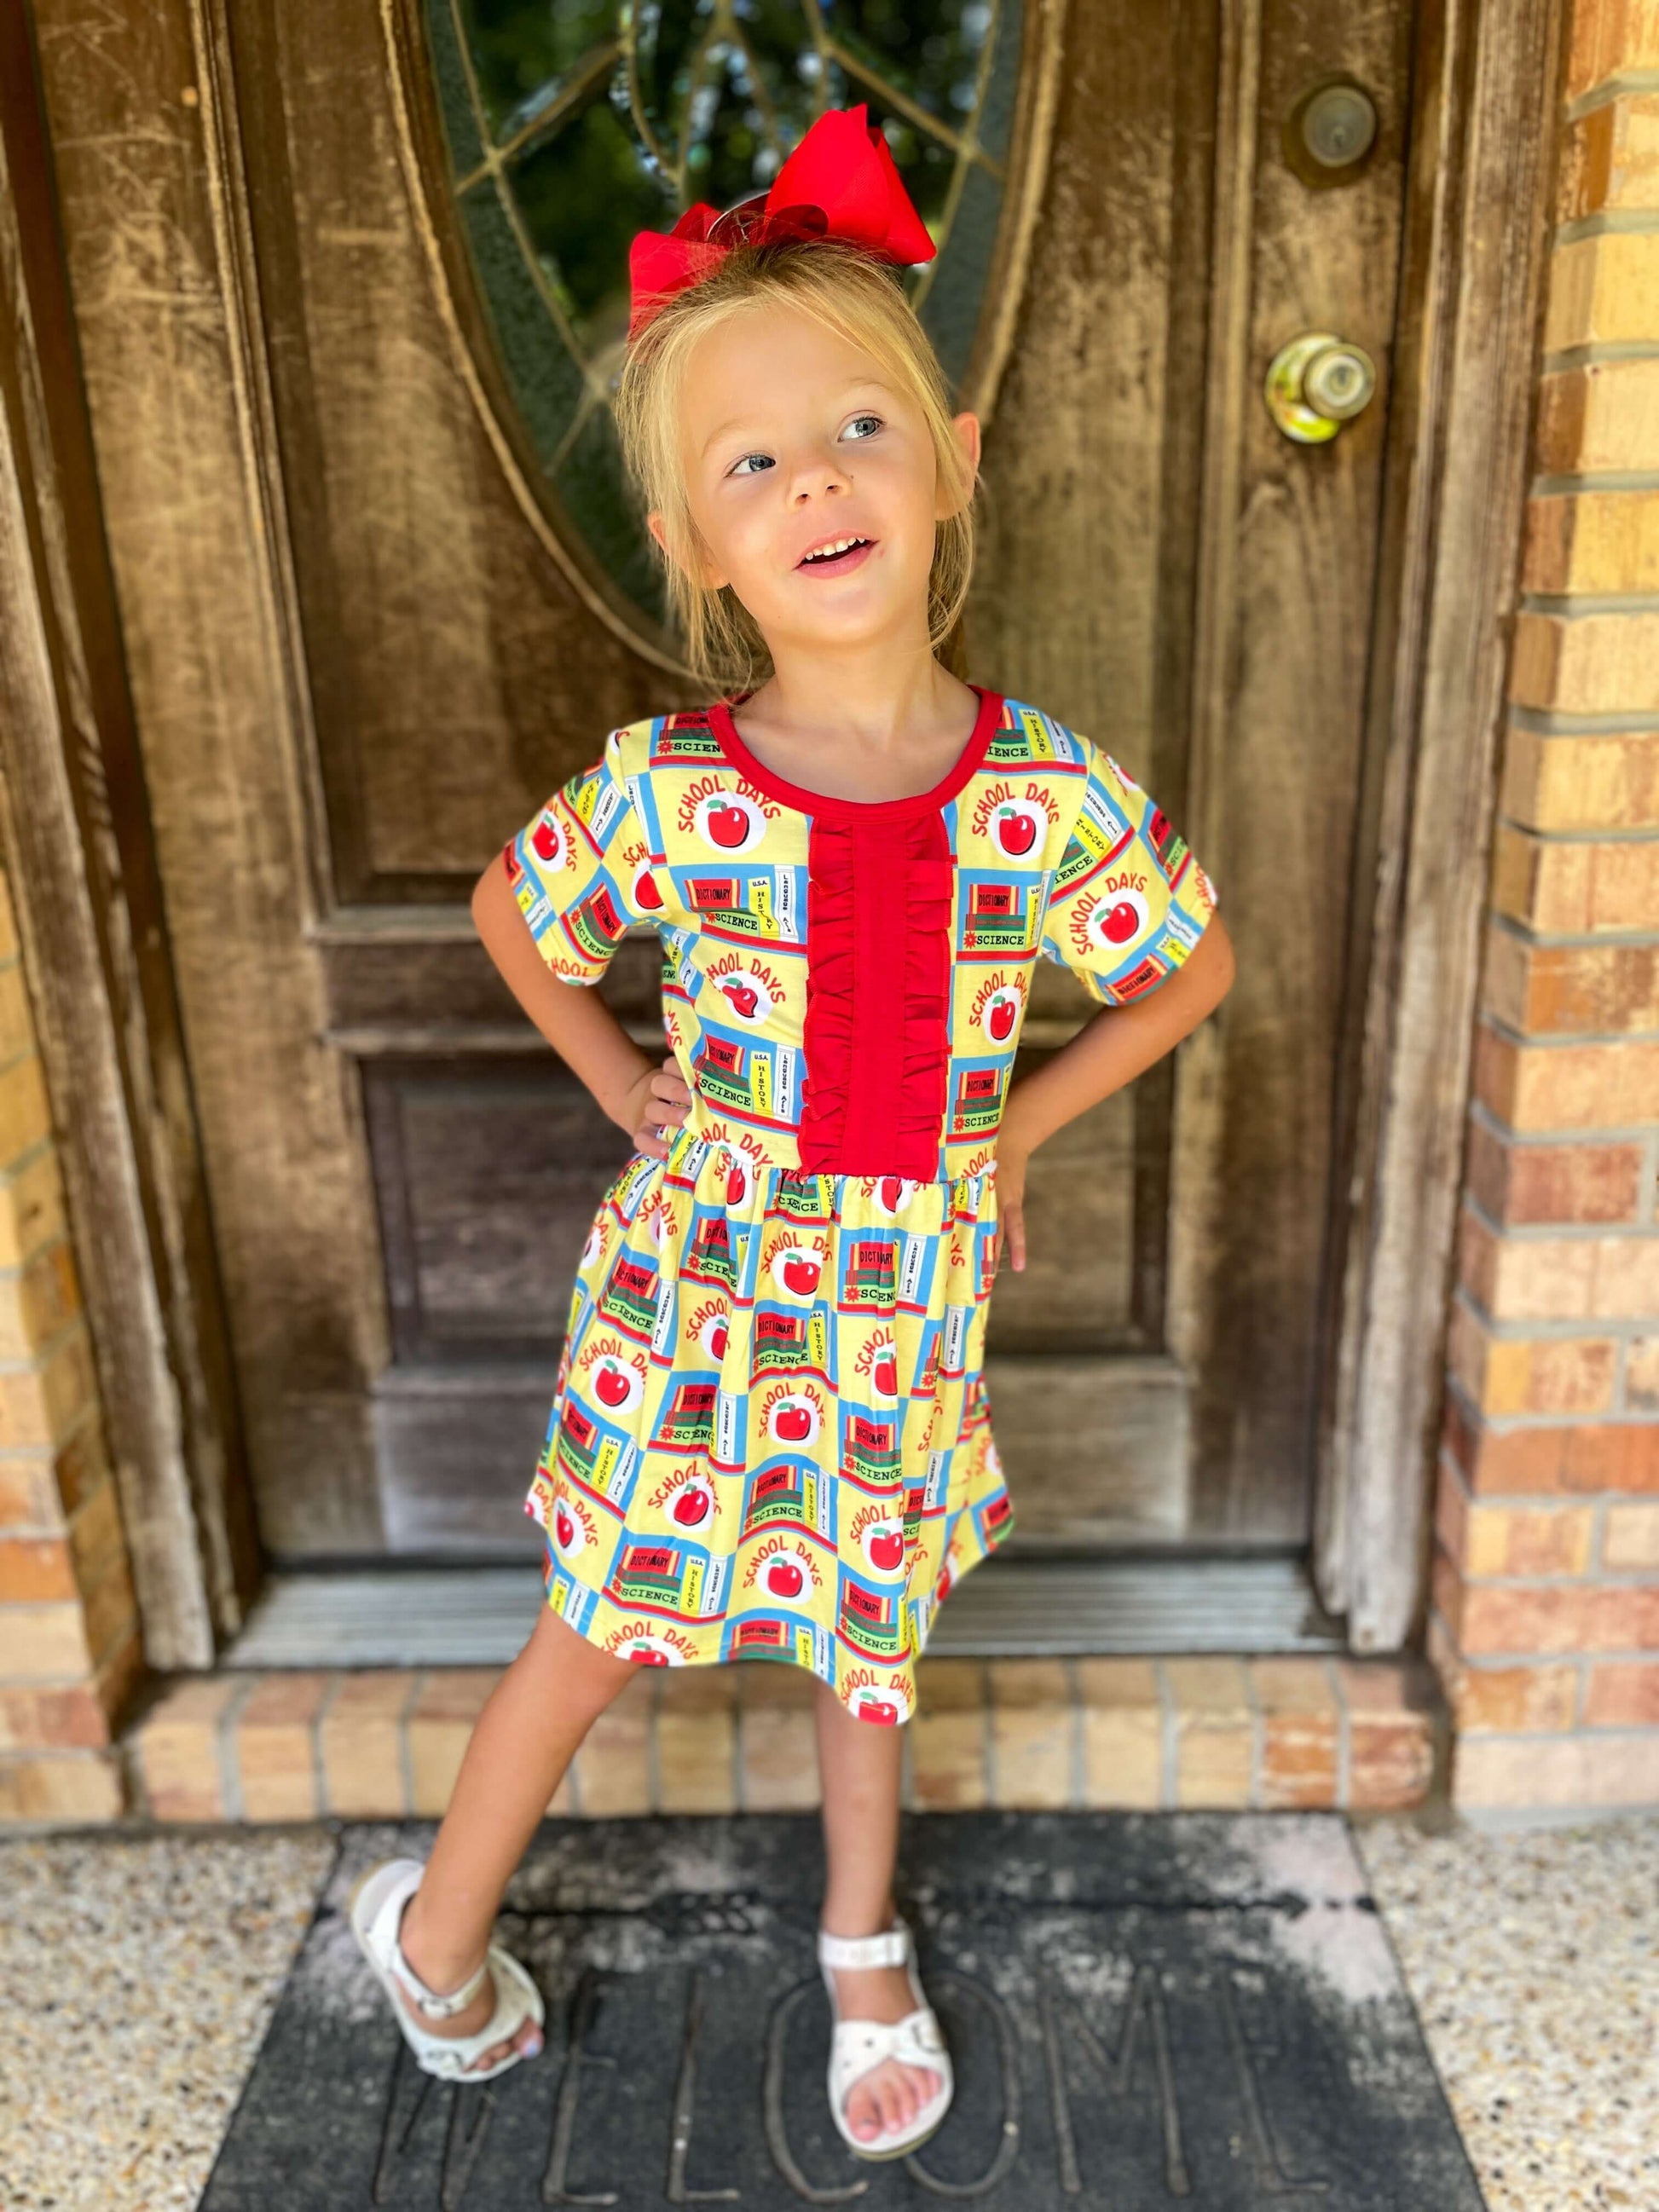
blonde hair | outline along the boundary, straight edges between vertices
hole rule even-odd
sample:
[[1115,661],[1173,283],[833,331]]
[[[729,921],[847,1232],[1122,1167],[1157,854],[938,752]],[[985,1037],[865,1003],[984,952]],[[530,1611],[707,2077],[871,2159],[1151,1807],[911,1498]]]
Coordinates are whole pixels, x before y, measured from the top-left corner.
[[625,464],[650,508],[661,512],[667,544],[663,554],[672,613],[683,638],[688,665],[701,679],[730,690],[754,689],[773,672],[771,657],[757,624],[728,584],[713,591],[697,580],[698,558],[704,550],[690,512],[682,453],[679,403],[686,365],[697,340],[734,314],[769,301],[787,301],[873,357],[921,411],[935,450],[941,483],[954,495],[955,511],[938,522],[928,592],[928,636],[935,652],[961,674],[961,618],[974,564],[974,484],[952,426],[949,393],[934,351],[892,269],[841,240],[737,246],[702,280],[669,298],[627,350],[614,406]]

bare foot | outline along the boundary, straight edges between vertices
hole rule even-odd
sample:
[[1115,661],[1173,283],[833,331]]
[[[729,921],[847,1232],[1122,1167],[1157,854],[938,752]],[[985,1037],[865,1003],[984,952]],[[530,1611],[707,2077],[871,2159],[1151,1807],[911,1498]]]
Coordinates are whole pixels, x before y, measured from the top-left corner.
[[[858,2079],[846,2098],[847,2118],[854,2134],[861,2140],[874,2142],[911,2124],[919,2111],[939,2089],[944,2077],[933,2069],[909,2065],[891,2059],[880,2062]],[[908,1975],[902,1966],[871,1969],[831,1969],[841,2017],[895,2023],[916,2008]]]
[[[443,1994],[462,1986],[477,1964],[477,1959],[459,1964],[425,1946],[415,1910],[419,1893],[404,1906],[398,1936],[406,1960],[428,1987]],[[394,1973],[393,1981],[399,2002],[420,2027],[431,2034],[448,2040],[477,2033],[491,2020],[496,2002],[493,1973],[487,1972],[477,1993],[460,2012],[445,2018],[432,2018]],[[491,2067],[516,2048],[524,2058],[534,2057],[543,2047],[543,2031],[534,2018],[526,2020],[512,2038],[490,2045],[467,2066],[468,2073]]]

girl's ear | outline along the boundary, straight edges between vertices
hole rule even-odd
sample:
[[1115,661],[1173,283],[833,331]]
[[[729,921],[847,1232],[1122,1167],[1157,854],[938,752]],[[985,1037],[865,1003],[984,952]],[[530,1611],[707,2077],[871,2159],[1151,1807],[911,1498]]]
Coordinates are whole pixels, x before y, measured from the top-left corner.
[[941,480],[939,489],[938,518],[941,519],[957,512],[969,503],[979,471],[981,447],[981,425],[978,417],[970,411],[963,411],[952,418],[952,428],[962,458],[966,488],[965,494],[958,498],[954,487]]
[[693,557],[690,562],[681,561],[670,543],[662,511],[654,509],[648,512],[646,519],[651,534],[666,558],[678,562],[702,588],[712,591],[720,589],[727,580],[715,571],[694,530]]

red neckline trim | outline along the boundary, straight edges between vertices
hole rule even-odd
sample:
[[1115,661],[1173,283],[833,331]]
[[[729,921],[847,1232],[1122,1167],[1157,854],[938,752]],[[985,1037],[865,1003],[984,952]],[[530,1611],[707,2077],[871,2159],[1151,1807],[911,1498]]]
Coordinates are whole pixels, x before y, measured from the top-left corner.
[[729,764],[762,793],[807,814],[882,820],[940,809],[962,790],[981,764],[1001,716],[1005,696],[971,683],[969,687],[980,695],[980,707],[966,746],[945,776],[927,792],[878,801],[863,801],[815,792],[797,785],[765,767],[750,750],[736,729],[731,708],[751,694],[741,693],[734,702],[723,697],[712,702],[708,709],[710,726]]

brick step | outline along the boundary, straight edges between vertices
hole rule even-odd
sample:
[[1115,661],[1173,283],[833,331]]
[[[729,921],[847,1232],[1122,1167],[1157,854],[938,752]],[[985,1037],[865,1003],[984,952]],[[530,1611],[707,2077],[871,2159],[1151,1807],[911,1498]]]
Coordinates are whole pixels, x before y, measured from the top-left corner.
[[[918,1666],[919,1710],[905,1730],[904,1803],[915,1809],[1411,1808],[1440,1790],[1448,1741],[1445,1707],[1434,1674],[1420,1658],[1206,1656],[1060,1659],[924,1658]],[[479,1668],[224,1674],[174,1678],[125,1741],[135,1811],[162,1821],[268,1821],[441,1816],[472,1726],[501,1670]],[[817,1803],[811,1675],[795,1667],[752,1662],[640,1672],[591,1731],[547,1809],[553,1816],[805,1809]]]

